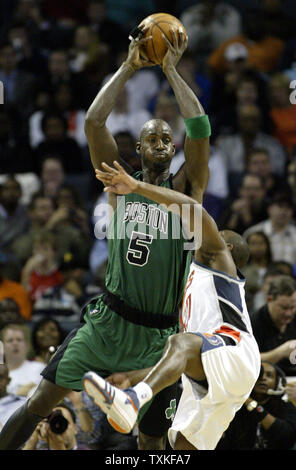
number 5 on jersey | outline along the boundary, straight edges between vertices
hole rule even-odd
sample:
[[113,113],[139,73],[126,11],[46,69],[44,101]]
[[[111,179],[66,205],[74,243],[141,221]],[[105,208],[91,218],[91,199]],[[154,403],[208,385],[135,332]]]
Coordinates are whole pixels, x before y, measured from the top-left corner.
[[147,264],[149,258],[150,250],[148,246],[153,242],[153,236],[139,232],[133,231],[130,240],[126,257],[127,261],[131,264],[139,266],[143,266]]

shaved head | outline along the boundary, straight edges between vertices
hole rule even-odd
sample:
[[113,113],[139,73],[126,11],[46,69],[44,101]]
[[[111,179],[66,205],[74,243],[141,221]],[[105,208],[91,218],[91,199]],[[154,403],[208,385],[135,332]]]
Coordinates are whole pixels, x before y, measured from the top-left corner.
[[156,129],[160,129],[165,130],[171,135],[172,135],[172,131],[170,127],[167,122],[161,119],[152,119],[148,121],[142,126],[140,133],[140,141],[150,132],[154,131]]
[[227,244],[231,245],[231,252],[235,265],[240,269],[244,267],[248,261],[249,257],[249,247],[247,243],[242,236],[235,232],[230,230],[224,230],[219,232],[220,234]]

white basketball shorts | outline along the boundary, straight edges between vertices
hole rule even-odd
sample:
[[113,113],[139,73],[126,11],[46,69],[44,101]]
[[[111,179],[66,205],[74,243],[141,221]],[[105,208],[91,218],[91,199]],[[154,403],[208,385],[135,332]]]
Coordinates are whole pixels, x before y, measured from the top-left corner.
[[240,342],[235,345],[226,345],[223,339],[219,335],[195,333],[203,338],[203,343],[201,356],[208,387],[206,388],[183,374],[182,379],[183,390],[173,422],[168,434],[170,444],[174,449],[174,444],[178,431],[198,450],[213,450],[234,417],[236,412],[240,409],[250,394],[260,373],[260,355],[257,343],[254,337],[248,333],[242,332]]

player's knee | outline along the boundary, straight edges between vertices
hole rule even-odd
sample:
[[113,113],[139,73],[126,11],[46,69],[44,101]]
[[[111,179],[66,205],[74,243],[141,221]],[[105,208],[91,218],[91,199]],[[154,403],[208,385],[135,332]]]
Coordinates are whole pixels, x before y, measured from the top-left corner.
[[202,340],[200,336],[187,333],[179,333],[169,337],[167,343],[171,349],[176,351],[180,351],[184,354],[193,352],[195,354],[199,352],[202,346]]

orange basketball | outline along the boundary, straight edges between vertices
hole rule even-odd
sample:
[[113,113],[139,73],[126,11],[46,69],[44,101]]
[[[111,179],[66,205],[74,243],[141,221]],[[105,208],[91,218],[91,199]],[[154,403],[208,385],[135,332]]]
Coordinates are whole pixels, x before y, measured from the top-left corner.
[[169,14],[163,13],[157,13],[151,15],[147,17],[140,23],[139,27],[144,26],[148,26],[145,37],[152,36],[143,47],[143,49],[150,61],[156,64],[161,64],[165,55],[167,51],[167,45],[165,40],[162,35],[163,33],[172,44],[173,38],[170,29],[177,29],[182,28],[183,32],[187,35],[184,27],[182,23],[175,17]]

